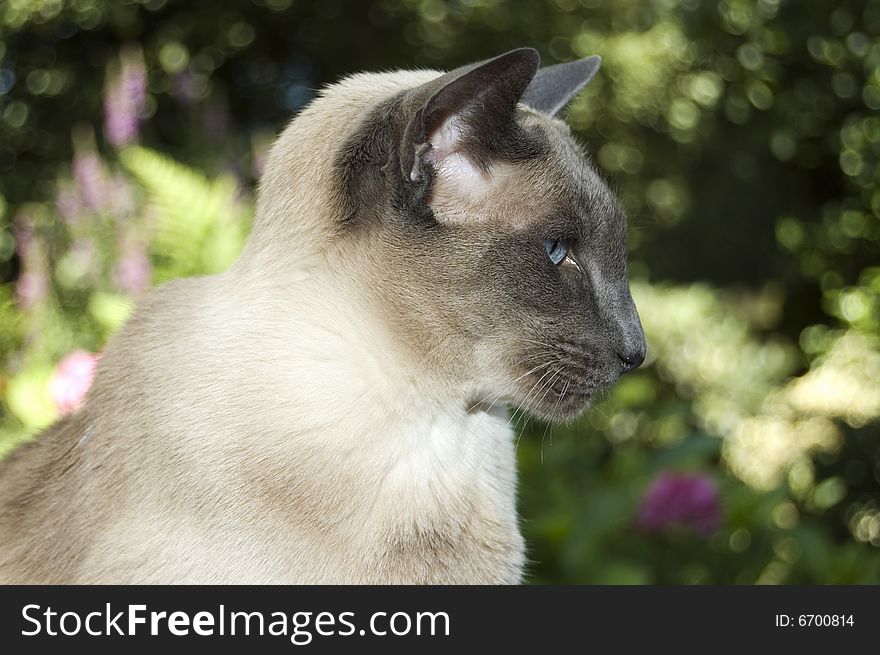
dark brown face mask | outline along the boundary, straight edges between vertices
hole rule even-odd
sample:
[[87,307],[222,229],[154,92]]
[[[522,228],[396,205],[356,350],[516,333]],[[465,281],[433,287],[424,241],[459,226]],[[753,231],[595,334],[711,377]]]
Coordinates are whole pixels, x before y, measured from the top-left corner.
[[612,193],[556,114],[585,87],[599,69],[598,56],[540,69],[536,50],[518,49],[480,63],[459,68],[385,101],[365,115],[336,162],[346,237],[370,244],[372,280],[382,279],[375,293],[401,340],[414,352],[435,357],[438,374],[469,381],[478,388],[484,378],[491,391],[547,419],[566,419],[585,408],[593,394],[642,363],[645,355],[644,336],[627,281],[626,220]]

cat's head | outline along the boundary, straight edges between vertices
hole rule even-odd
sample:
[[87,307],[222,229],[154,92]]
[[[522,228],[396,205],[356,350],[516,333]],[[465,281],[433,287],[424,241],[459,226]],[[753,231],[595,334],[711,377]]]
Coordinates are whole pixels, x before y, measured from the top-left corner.
[[340,214],[332,255],[355,276],[400,345],[426,373],[467,391],[468,402],[506,402],[553,421],[573,417],[586,407],[592,396],[644,361],[645,338],[627,281],[626,221],[615,197],[556,113],[589,82],[599,66],[598,56],[540,70],[537,51],[521,49],[444,74],[427,75],[429,80],[391,95],[362,112],[336,157],[333,168]]

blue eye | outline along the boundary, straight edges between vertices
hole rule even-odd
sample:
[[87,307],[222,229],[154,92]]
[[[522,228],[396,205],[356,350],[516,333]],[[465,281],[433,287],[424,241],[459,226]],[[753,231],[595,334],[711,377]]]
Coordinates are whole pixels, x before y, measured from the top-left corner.
[[557,265],[563,262],[568,255],[569,251],[569,246],[565,241],[557,239],[545,239],[545,245],[546,251],[549,258],[554,265]]

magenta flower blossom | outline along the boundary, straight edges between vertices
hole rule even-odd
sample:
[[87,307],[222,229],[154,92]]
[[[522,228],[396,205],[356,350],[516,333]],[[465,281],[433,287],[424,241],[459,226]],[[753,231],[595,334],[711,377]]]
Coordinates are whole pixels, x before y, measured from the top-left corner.
[[705,537],[710,536],[718,526],[721,516],[721,507],[717,486],[713,480],[706,475],[669,472],[663,472],[654,479],[643,498],[636,522],[638,527],[651,532],[663,532],[671,529],[684,528]]
[[118,75],[107,83],[104,99],[105,132],[109,141],[116,146],[124,146],[137,140],[141,115],[145,105],[147,77],[142,55],[135,51],[130,51],[120,56],[120,69]]
[[135,201],[133,192],[131,186],[123,176],[117,174],[109,181],[108,190],[108,201],[109,209],[113,216],[118,220],[122,220],[132,215],[135,210]]
[[99,355],[81,350],[76,350],[65,356],[59,363],[49,381],[49,393],[62,415],[71,414],[81,406],[92,383]]
[[15,283],[14,297],[17,304],[24,311],[34,308],[48,295],[49,283],[45,270],[42,244],[35,230],[31,216],[25,213],[20,213],[16,218],[13,224],[13,234],[16,250],[20,260],[22,269]]
[[20,274],[15,285],[15,300],[21,309],[25,311],[31,309],[37,305],[46,297],[48,289],[48,283],[45,274],[40,272],[26,271]]
[[142,248],[134,244],[129,244],[124,249],[122,256],[116,265],[114,272],[114,281],[121,290],[131,295],[138,295],[150,286],[152,271],[148,257]]
[[84,152],[80,152],[75,155],[73,166],[74,177],[80,197],[87,208],[93,211],[103,210],[107,205],[109,198],[108,176],[102,161],[94,151],[89,150]]
[[32,217],[27,212],[20,212],[14,220],[12,228],[16,251],[19,257],[23,260],[30,259],[36,246],[37,240]]
[[83,209],[81,199],[76,187],[72,184],[68,183],[62,183],[57,187],[55,197],[55,205],[58,212],[64,222],[68,224],[74,224],[81,218]]

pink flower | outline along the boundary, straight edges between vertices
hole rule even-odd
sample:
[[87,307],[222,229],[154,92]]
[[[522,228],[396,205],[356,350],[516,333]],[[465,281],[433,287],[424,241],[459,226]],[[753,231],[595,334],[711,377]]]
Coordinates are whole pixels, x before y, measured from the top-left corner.
[[114,281],[120,289],[131,295],[138,295],[147,289],[151,283],[152,270],[149,260],[143,249],[134,244],[130,244],[125,247],[122,257],[115,266],[114,275]]
[[59,184],[56,190],[55,201],[56,208],[59,214],[64,221],[69,224],[73,224],[81,218],[83,208],[79,193],[76,187],[69,183]]
[[104,97],[105,132],[109,141],[116,146],[123,146],[137,140],[140,121],[140,115],[145,106],[147,78],[142,55],[136,51],[129,51],[120,56],[120,72],[107,86]]
[[29,310],[36,306],[46,297],[49,287],[47,276],[44,269],[43,247],[40,239],[36,234],[31,217],[25,214],[21,214],[16,219],[13,225],[13,231],[16,248],[21,264],[21,271],[15,283],[15,301],[22,310]]
[[15,299],[17,303],[22,310],[27,310],[31,309],[40,303],[47,296],[48,284],[45,276],[42,272],[25,271],[19,275],[18,279],[15,286]]
[[131,186],[122,175],[116,175],[108,182],[108,203],[110,211],[115,218],[120,221],[134,213],[135,207],[134,195]]
[[36,244],[36,236],[32,217],[22,212],[16,218],[13,224],[13,234],[17,253],[21,259],[28,259],[33,251]]
[[99,355],[81,350],[77,350],[68,354],[59,362],[49,382],[49,389],[51,397],[58,407],[62,415],[71,414],[81,406],[87,393],[91,387]]
[[81,198],[84,204],[89,210],[98,211],[105,209],[108,203],[108,197],[110,190],[106,171],[103,163],[99,156],[92,150],[76,153],[73,163],[74,178]]
[[718,490],[714,481],[706,475],[663,472],[655,478],[649,487],[643,499],[636,522],[639,527],[649,532],[663,532],[671,529],[680,528],[688,529],[702,536],[709,536],[715,531],[720,520],[721,512]]

